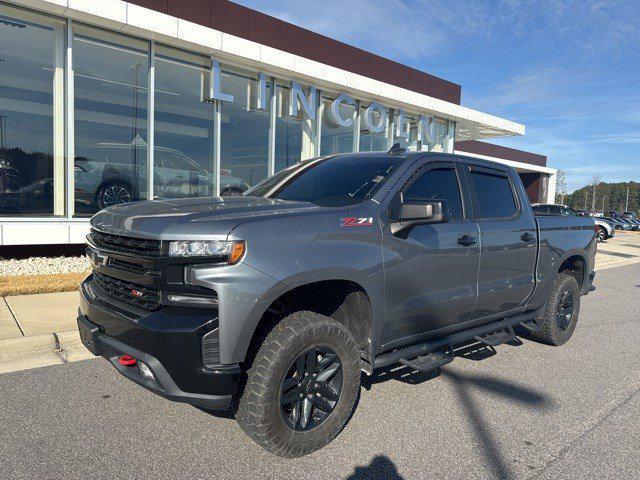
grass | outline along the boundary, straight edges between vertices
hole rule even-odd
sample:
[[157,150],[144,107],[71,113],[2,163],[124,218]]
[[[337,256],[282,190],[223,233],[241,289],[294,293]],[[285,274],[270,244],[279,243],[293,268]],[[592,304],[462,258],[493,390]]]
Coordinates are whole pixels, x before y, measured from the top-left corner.
[[0,296],[10,296],[31,294],[64,292],[77,290],[81,281],[91,272],[88,271],[78,273],[73,273],[42,275],[6,276],[0,276]]

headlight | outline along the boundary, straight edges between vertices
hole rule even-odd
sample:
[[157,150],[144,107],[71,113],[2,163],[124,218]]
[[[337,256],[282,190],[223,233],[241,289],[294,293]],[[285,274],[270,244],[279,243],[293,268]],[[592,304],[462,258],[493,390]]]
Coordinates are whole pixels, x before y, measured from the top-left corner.
[[176,257],[214,257],[221,258],[223,263],[233,264],[240,260],[244,253],[245,249],[245,243],[241,241],[174,241],[169,243],[169,255]]

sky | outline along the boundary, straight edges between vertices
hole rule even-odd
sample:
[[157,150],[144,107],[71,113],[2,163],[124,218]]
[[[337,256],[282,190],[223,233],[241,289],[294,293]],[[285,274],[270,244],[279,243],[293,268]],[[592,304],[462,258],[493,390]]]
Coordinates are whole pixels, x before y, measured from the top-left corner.
[[587,184],[596,174],[604,181],[640,181],[640,18],[640,0],[486,0],[323,0],[321,6],[314,0],[233,0],[239,3],[369,51],[414,67],[462,85],[462,105],[522,123],[526,126],[526,136],[492,139],[494,143],[548,155],[548,166],[566,170],[568,192]]

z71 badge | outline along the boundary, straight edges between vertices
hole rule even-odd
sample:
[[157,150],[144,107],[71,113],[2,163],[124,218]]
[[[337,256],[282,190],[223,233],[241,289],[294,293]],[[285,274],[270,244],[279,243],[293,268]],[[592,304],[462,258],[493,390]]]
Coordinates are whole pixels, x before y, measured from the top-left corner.
[[341,219],[341,227],[351,227],[372,226],[373,224],[373,217],[360,217],[362,218],[354,217],[345,217]]

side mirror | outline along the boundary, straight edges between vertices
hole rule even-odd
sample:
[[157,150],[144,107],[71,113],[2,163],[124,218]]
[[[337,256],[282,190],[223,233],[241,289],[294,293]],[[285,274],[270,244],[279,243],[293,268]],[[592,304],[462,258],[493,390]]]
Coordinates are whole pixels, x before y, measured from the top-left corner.
[[444,201],[402,201],[400,197],[391,208],[390,216],[392,217],[391,230],[394,235],[410,228],[418,225],[440,223],[446,222],[446,205]]

